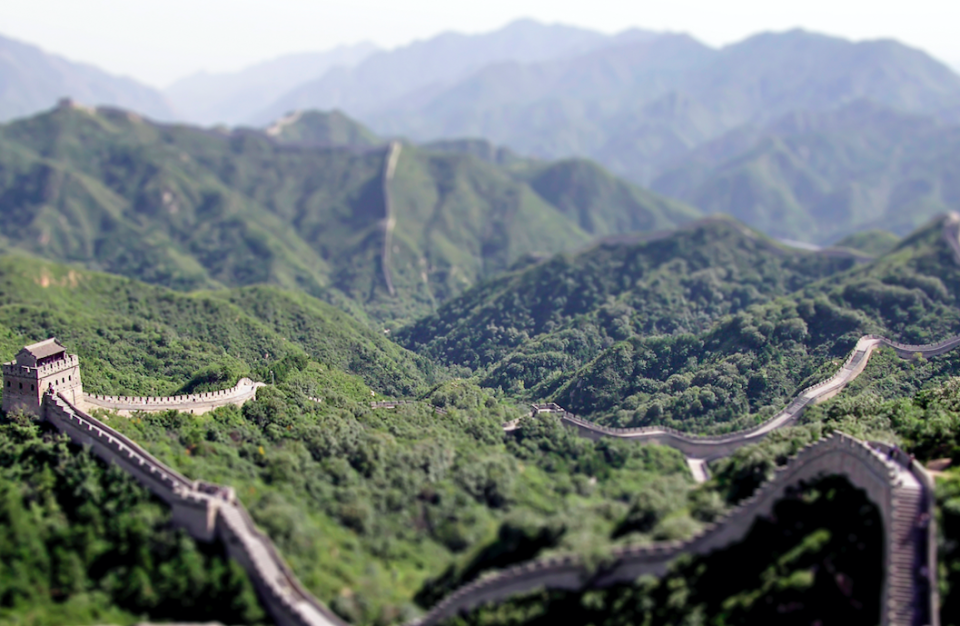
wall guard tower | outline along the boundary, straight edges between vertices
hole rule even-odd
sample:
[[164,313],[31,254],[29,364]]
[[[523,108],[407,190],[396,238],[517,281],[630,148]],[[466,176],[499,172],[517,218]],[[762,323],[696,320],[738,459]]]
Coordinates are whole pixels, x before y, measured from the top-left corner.
[[3,393],[2,410],[7,413],[20,409],[41,417],[41,401],[43,392],[50,388],[61,394],[75,406],[82,406],[83,398],[78,355],[67,354],[63,345],[54,337],[25,347],[18,352],[14,361],[3,364]]

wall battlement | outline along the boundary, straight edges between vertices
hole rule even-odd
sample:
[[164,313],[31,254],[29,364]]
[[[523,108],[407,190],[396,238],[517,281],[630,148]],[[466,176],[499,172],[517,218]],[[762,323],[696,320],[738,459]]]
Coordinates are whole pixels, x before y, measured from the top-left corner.
[[183,528],[194,538],[203,541],[221,540],[229,555],[245,568],[267,609],[279,626],[347,626],[304,589],[267,536],[259,530],[231,488],[200,481],[191,481],[151,455],[131,440],[70,404],[64,396],[49,391],[44,394],[42,417],[67,435],[76,443],[89,447],[92,452],[108,463],[116,464],[171,507],[174,523]]
[[[539,559],[514,566],[475,580],[446,597],[422,618],[410,622],[409,626],[430,626],[480,605],[539,588],[574,590],[602,587],[629,582],[644,574],[664,576],[670,563],[682,554],[705,555],[743,540],[758,517],[769,515],[776,501],[782,498],[789,487],[830,474],[843,474],[856,486],[864,489],[880,510],[885,526],[885,577],[881,613],[882,624],[937,624],[935,579],[919,580],[911,575],[922,566],[933,573],[937,555],[929,546],[930,533],[915,533],[915,525],[906,520],[918,520],[920,511],[932,511],[932,501],[910,499],[908,495],[923,492],[925,488],[913,473],[926,474],[919,466],[904,466],[887,459],[867,444],[842,434],[836,434],[817,443],[806,446],[751,497],[716,523],[708,526],[688,540],[618,548],[611,553],[609,563],[599,571],[591,570],[580,557],[568,555]],[[913,565],[905,577],[894,576],[894,563]],[[919,506],[906,510],[908,502],[920,502]],[[905,607],[900,598],[914,598]]]
[[[645,573],[663,574],[669,562],[683,553],[705,554],[743,539],[758,516],[766,515],[788,487],[830,474],[843,474],[856,486],[864,489],[880,510],[884,522],[885,570],[881,608],[881,625],[918,624],[939,625],[936,585],[937,560],[932,479],[918,463],[898,456],[883,444],[868,444],[839,433],[805,448],[750,498],[717,523],[711,525],[687,541],[619,548],[610,553],[614,564],[600,572],[591,572],[579,557],[569,555],[529,561],[483,577],[453,592],[412,625],[429,626],[473,607],[537,588],[580,589],[630,581]],[[231,488],[188,479],[165,465],[130,440],[76,407],[80,403],[49,386],[41,392],[38,415],[106,461],[122,468],[171,506],[174,521],[199,541],[222,540],[229,555],[245,568],[267,609],[279,626],[347,626],[302,587],[269,538],[259,530]],[[720,437],[743,437],[744,432],[760,434],[783,425],[780,416],[795,416],[808,404],[838,392],[863,369],[873,349],[882,344],[897,348],[887,339],[869,336],[862,338],[842,368],[834,376],[803,391],[779,416],[751,430]],[[562,411],[564,421],[595,434],[653,433],[652,429],[604,429]],[[944,220],[944,235],[960,264],[960,215],[952,214]],[[944,349],[959,337],[914,351],[921,353]],[[658,429],[680,441],[692,437],[669,429]],[[218,402],[237,397],[219,391],[211,401]],[[116,397],[91,396],[97,401],[120,403]],[[174,408],[163,402],[153,402],[151,406]],[[556,405],[546,408],[550,413],[563,410]],[[918,347],[900,345],[901,352]]]
[[264,386],[264,383],[255,382],[248,378],[241,378],[233,388],[212,392],[162,397],[133,397],[84,394],[83,401],[86,406],[92,408],[101,408],[128,415],[137,411],[157,411],[176,410],[198,414],[204,413],[218,407],[230,404],[239,405],[254,398],[258,388]]

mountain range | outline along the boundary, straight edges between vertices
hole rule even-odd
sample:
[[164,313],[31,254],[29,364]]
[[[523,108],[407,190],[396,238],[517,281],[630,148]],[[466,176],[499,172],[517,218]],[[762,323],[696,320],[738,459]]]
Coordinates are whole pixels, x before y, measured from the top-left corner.
[[269,133],[248,129],[220,133],[181,125],[161,125],[122,110],[64,105],[52,111],[0,127],[0,212],[6,223],[0,246],[182,289],[212,288],[268,283],[299,289],[385,321],[419,315],[484,277],[503,270],[530,253],[551,253],[583,247],[594,237],[627,231],[668,229],[698,216],[697,210],[630,185],[591,163],[523,161],[504,166],[458,150],[439,151],[401,144],[391,180],[384,180],[391,148],[375,142],[366,130],[341,116],[305,115]]
[[176,109],[181,118],[204,125],[228,124],[235,125],[252,118],[276,99],[277,95],[290,91],[309,79],[322,76],[334,67],[349,69],[380,50],[373,43],[364,42],[355,45],[341,46],[322,52],[312,52],[287,55],[230,73],[213,73],[201,72],[181,79],[166,88],[163,93]]
[[[244,119],[281,143],[313,146],[347,145],[369,148],[396,137],[412,138],[430,152],[467,154],[509,171],[546,194],[551,183],[529,163],[567,161],[574,168],[563,175],[583,174],[587,157],[621,177],[698,208],[699,213],[725,213],[778,238],[823,245],[864,229],[882,229],[902,237],[938,212],[957,208],[954,165],[958,148],[955,129],[960,123],[960,76],[923,52],[890,40],[855,42],[799,30],[761,34],[716,50],[687,35],[633,30],[610,36],[583,29],[521,20],[494,32],[472,35],[447,33],[386,52],[365,43],[318,53],[286,56],[230,75],[198,75],[180,81],[163,94],[104,75],[97,79],[111,84],[107,92],[79,91],[78,102],[89,104],[99,101],[164,120],[177,113],[201,121]],[[56,74],[61,87],[27,85],[0,95],[0,105],[21,112],[53,101],[54,89],[69,93],[69,85],[83,83],[84,70],[17,43],[6,50],[7,69],[40,64],[44,71],[14,73],[19,81]],[[607,207],[581,203],[576,222],[583,230],[592,220],[634,228],[602,214]]]
[[774,236],[823,244],[859,230],[881,228],[904,236],[937,214],[960,207],[957,163],[960,156],[960,127],[929,116],[906,113],[865,100],[858,100],[834,109],[821,111],[795,111],[765,123],[744,125],[696,148],[651,183],[653,190],[685,201],[709,213],[727,213]]
[[0,122],[30,115],[49,108],[61,98],[69,98],[91,105],[110,105],[133,110],[157,119],[171,120],[176,117],[173,107],[161,93],[130,78],[114,76],[89,65],[69,61],[59,56],[49,54],[34,46],[0,36]]

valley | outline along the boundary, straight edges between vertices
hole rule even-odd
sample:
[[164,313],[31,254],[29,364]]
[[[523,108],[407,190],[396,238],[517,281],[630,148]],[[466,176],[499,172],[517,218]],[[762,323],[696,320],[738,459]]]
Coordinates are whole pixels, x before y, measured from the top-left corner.
[[[956,165],[960,77],[913,40],[851,39],[797,28],[708,43],[682,31],[599,30],[522,19],[492,31],[445,32],[391,47],[365,40],[189,74],[161,89],[0,37],[0,399],[0,626],[77,626],[208,622],[244,626],[446,626],[854,624],[957,626],[960,620],[960,198]],[[277,9],[289,40],[318,24],[291,22]]]

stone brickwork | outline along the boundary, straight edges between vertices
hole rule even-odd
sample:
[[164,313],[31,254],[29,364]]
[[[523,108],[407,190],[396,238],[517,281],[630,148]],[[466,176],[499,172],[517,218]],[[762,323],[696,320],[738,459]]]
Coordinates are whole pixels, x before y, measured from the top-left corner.
[[[25,347],[12,362],[3,364],[3,412],[10,412],[21,410],[39,416],[42,394],[48,389],[54,389],[77,402],[82,398],[82,388],[78,356],[67,354],[56,339],[52,338],[45,341]],[[35,356],[30,354],[30,349],[37,346],[54,346],[54,355],[37,360]]]
[[162,397],[137,397],[111,396],[83,394],[83,403],[88,409],[101,408],[116,412],[122,415],[129,415],[137,411],[158,411],[175,410],[196,414],[201,414],[222,406],[231,404],[239,406],[255,397],[257,388],[264,386],[264,383],[255,382],[248,378],[241,378],[233,388],[214,392]]
[[[758,517],[770,515],[775,502],[783,498],[788,488],[823,476],[838,474],[847,477],[853,485],[863,489],[880,510],[885,530],[885,574],[881,604],[882,625],[936,625],[938,621],[935,590],[936,552],[929,540],[936,535],[920,518],[922,511],[932,515],[933,499],[928,475],[917,464],[901,464],[862,442],[841,434],[837,434],[804,449],[749,499],[719,522],[708,527],[686,542],[665,542],[641,546],[616,548],[611,555],[611,564],[596,572],[575,556],[561,556],[531,561],[483,577],[450,594],[425,616],[412,622],[411,626],[430,626],[480,605],[541,588],[569,590],[604,587],[620,583],[628,583],[645,574],[664,576],[670,563],[682,554],[705,555],[743,540]],[[926,568],[929,577],[916,576],[921,566]]]
[[132,441],[69,403],[63,395],[47,391],[42,400],[42,417],[79,444],[85,446],[106,462],[116,464],[171,507],[173,522],[199,541],[222,541],[228,554],[244,568],[258,592],[260,599],[278,626],[347,626],[303,588],[268,537],[258,529],[231,488],[198,481],[191,481],[155,458]]

